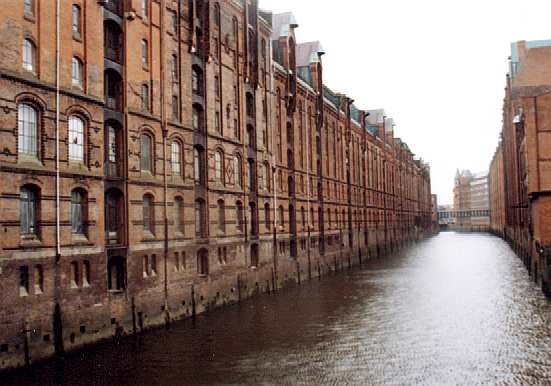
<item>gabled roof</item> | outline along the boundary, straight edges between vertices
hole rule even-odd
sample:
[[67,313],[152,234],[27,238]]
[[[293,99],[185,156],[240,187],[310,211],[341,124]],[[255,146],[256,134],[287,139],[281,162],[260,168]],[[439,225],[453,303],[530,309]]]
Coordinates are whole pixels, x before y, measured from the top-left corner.
[[272,33],[271,40],[277,40],[281,37],[285,37],[289,36],[290,32],[292,26],[297,28],[298,24],[294,16],[291,12],[284,12],[286,13],[273,14],[272,19]]
[[371,110],[367,110],[366,112],[370,114],[367,117],[367,124],[371,125],[375,125],[383,123],[384,121],[385,114],[384,109],[375,109]]
[[296,63],[297,67],[301,67],[308,66],[312,63],[317,63],[319,60],[318,54],[324,54],[325,52],[320,42],[318,41],[312,41],[314,42],[299,43],[296,47]]

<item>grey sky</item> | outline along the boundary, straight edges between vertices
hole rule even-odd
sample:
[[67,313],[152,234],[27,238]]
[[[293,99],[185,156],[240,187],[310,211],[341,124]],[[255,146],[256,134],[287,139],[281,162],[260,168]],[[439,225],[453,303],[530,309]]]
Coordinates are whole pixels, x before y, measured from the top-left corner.
[[372,0],[368,1],[350,0],[329,1],[321,0],[260,0],[260,8],[277,12],[292,11],[300,25],[297,31],[298,42],[320,40],[327,53],[324,57],[324,82],[335,91],[343,92],[354,98],[359,108],[367,109],[383,107],[396,121],[395,135],[406,141],[413,152],[431,164],[432,192],[438,194],[439,204],[453,203],[453,179],[456,168],[468,168],[475,172],[487,170],[498,140],[498,135],[501,128],[501,107],[511,41],[551,38],[551,3],[547,0],[499,1],[477,0]]

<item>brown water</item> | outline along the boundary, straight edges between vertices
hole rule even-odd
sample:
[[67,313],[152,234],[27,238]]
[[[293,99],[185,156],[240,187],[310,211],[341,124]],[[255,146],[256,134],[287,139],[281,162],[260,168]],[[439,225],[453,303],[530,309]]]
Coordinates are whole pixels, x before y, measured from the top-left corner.
[[530,280],[522,263],[502,240],[488,235],[444,233],[406,249],[393,257],[372,261],[360,268],[280,291],[277,295],[264,295],[235,306],[198,317],[194,327],[190,320],[174,324],[170,330],[155,331],[117,345],[105,344],[70,357],[61,365],[43,365],[33,370],[0,378],[1,385],[133,385],[230,384],[379,384],[383,385],[438,384],[551,384],[551,304]]

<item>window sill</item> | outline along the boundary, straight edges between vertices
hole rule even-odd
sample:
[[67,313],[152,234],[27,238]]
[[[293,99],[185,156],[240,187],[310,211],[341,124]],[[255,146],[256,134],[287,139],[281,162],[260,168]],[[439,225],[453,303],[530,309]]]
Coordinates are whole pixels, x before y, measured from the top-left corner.
[[38,236],[34,235],[22,235],[21,238],[20,242],[20,246],[24,248],[29,248],[38,247],[42,245],[42,243]]
[[89,241],[85,234],[77,233],[72,233],[72,241],[73,245],[85,245],[89,244]]
[[73,40],[78,41],[76,42],[82,43],[82,37],[80,33],[75,33],[74,31],[72,36]]
[[24,19],[30,22],[34,23],[36,22],[36,18],[33,14],[25,13],[24,15]]
[[149,231],[145,230],[143,232],[143,241],[151,241],[155,240],[155,235]]

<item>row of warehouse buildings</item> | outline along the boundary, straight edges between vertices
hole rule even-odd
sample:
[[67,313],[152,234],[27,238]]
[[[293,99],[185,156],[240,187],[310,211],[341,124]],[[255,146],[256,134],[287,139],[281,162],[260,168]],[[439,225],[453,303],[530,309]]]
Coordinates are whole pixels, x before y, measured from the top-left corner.
[[490,226],[493,232],[508,240],[518,254],[523,259],[533,278],[547,295],[551,295],[551,134],[551,45],[551,39],[540,41],[519,41],[511,45],[510,68],[506,81],[505,96],[503,103],[503,125],[499,142],[490,165],[489,178],[490,210]]
[[382,110],[360,110],[349,96],[332,91],[323,81],[323,48],[319,42],[298,43],[295,35],[298,25],[291,13],[273,14],[259,9],[257,0],[63,0],[57,10],[53,1],[5,0],[0,11],[0,302],[0,368],[15,367],[110,336],[131,333],[266,291],[357,264],[427,235],[431,229],[430,169],[394,134],[394,123]]

